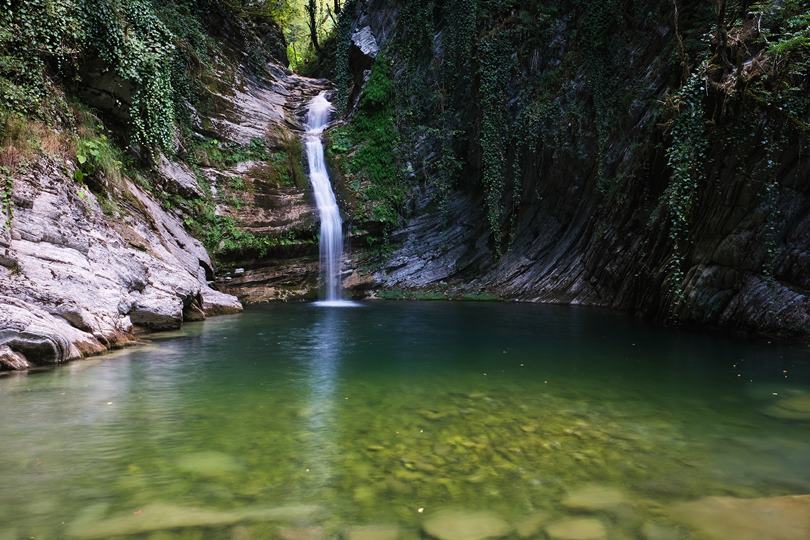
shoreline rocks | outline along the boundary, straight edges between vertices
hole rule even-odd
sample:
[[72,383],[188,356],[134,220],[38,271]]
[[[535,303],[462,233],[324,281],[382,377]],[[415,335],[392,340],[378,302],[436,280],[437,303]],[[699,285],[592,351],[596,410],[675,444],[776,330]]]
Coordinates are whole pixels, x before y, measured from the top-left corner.
[[206,281],[214,265],[204,247],[186,231],[180,218],[166,210],[149,194],[127,179],[122,180],[122,197],[132,204],[121,204],[117,216],[106,215],[93,193],[73,180],[73,164],[56,158],[42,157],[18,174],[13,185],[14,215],[6,254],[16,262],[10,267],[0,265],[0,347],[4,347],[0,371],[17,370],[58,364],[106,352],[132,343],[136,330],[147,331],[178,329],[185,321],[242,311],[237,298],[214,291]]

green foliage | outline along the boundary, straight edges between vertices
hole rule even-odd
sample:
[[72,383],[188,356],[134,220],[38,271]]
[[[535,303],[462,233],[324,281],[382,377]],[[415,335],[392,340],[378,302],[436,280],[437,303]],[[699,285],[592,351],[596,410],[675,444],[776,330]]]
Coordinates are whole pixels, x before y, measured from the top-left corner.
[[13,191],[13,178],[10,167],[5,166],[0,166],[0,214],[3,218],[2,223],[6,228],[10,228],[13,220],[13,205],[12,201]]
[[80,138],[77,143],[76,158],[78,165],[73,177],[80,182],[102,175],[106,181],[116,185],[121,181],[122,175],[123,157],[119,149],[113,145],[106,135],[103,134],[89,138]]
[[341,12],[335,32],[335,41],[336,45],[335,58],[335,67],[334,80],[337,90],[334,102],[335,109],[340,114],[344,114],[347,108],[352,79],[349,68],[349,56],[351,45],[351,28],[356,4],[356,0],[348,0],[345,4]]
[[339,166],[357,206],[356,218],[378,222],[389,228],[397,224],[407,191],[397,160],[399,144],[399,139],[393,106],[394,90],[390,76],[390,68],[384,56],[380,56],[376,61],[358,111],[351,123],[334,129],[330,133],[329,152]]
[[275,13],[280,1],[251,2],[239,0],[175,0],[168,2],[153,0],[0,0],[0,96],[0,116],[13,111],[49,119],[65,111],[56,111],[54,81],[75,82],[85,66],[112,72],[123,81],[126,88],[119,97],[127,110],[130,121],[130,144],[145,157],[155,159],[158,152],[172,152],[179,127],[188,130],[191,124],[189,104],[195,105],[201,93],[201,76],[213,72],[212,61],[214,43],[204,22],[214,11],[221,19],[218,24],[236,21],[247,35],[251,32],[247,19],[259,15],[265,7],[268,13]]
[[194,149],[194,160],[209,166],[230,167],[248,161],[264,161],[270,158],[266,143],[262,138],[254,138],[246,145],[230,142],[224,142],[214,139],[206,139],[197,143]]
[[505,32],[498,32],[483,39],[479,47],[480,69],[481,128],[480,139],[482,162],[482,181],[485,192],[485,202],[489,227],[495,246],[496,253],[500,254],[502,250],[502,225],[503,215],[502,202],[504,193],[508,136],[507,126],[504,122],[506,114],[506,104],[512,67],[506,59],[510,58],[510,44]]
[[685,299],[683,291],[685,252],[688,241],[689,224],[697,193],[704,177],[703,171],[705,164],[707,144],[706,139],[703,101],[705,93],[705,82],[701,74],[702,70],[691,75],[688,81],[675,95],[672,102],[678,111],[671,130],[672,141],[667,151],[668,164],[672,172],[672,178],[663,195],[663,202],[669,217],[669,236],[672,243],[672,253],[670,257],[668,272],[669,285],[673,300],[673,310]]

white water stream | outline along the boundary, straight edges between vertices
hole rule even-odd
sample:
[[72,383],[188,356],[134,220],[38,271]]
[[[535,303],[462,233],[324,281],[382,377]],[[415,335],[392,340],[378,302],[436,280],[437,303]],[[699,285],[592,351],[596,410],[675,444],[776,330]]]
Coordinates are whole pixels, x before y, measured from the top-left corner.
[[320,219],[320,263],[324,286],[324,301],[318,304],[338,306],[353,305],[342,300],[342,290],[341,279],[343,252],[343,240],[342,221],[334,192],[332,188],[325,161],[322,134],[328,124],[332,106],[322,92],[310,102],[308,110],[305,140],[305,146],[308,160],[310,180],[313,188]]

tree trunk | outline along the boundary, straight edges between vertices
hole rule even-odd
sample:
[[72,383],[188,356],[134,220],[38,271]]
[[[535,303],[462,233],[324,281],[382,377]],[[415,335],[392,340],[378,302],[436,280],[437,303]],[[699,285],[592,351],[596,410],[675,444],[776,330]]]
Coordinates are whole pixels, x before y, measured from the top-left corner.
[[341,7],[340,0],[334,0],[334,11],[335,15],[339,15],[341,11]]
[[317,0],[309,0],[306,8],[308,15],[309,22],[308,23],[310,34],[311,43],[316,51],[320,52],[320,48],[318,36],[317,13]]

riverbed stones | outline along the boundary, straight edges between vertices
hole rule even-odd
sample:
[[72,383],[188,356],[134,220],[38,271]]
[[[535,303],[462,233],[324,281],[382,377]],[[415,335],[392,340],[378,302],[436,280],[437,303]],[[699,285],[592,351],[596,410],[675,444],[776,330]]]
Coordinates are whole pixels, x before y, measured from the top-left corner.
[[614,509],[621,506],[627,502],[627,496],[622,490],[610,486],[596,485],[586,485],[569,492],[562,502],[563,506],[570,510],[590,512]]
[[164,503],[152,503],[141,508],[89,523],[83,520],[75,522],[68,528],[68,536],[73,538],[92,539],[104,539],[169,530],[195,528],[222,527],[245,522],[277,522],[286,523],[313,520],[320,514],[321,509],[315,506],[299,505],[263,508],[257,507],[228,511],[205,508],[182,506]]
[[685,537],[680,530],[674,527],[653,521],[646,521],[641,528],[641,535],[644,540],[680,540]]
[[606,528],[600,520],[593,518],[566,518],[549,524],[544,530],[551,540],[605,540],[607,536]]
[[343,536],[343,540],[400,540],[402,535],[400,528],[395,525],[382,525],[368,525],[349,527],[345,532]]
[[543,525],[549,521],[549,515],[547,512],[539,511],[518,521],[515,528],[518,538],[523,539],[530,539],[539,535],[543,528]]
[[216,478],[226,477],[243,470],[242,465],[233,457],[223,453],[215,451],[205,451],[188,454],[180,458],[177,463],[179,469],[186,472],[203,477]]
[[708,540],[723,540],[732,538],[736,540],[807,540],[810,536],[810,495],[795,495],[763,498],[708,497],[694,501],[675,504],[670,510],[670,514],[673,519],[688,526]]
[[317,526],[311,527],[280,528],[278,535],[280,540],[326,540],[327,536],[323,527]]
[[449,510],[443,510],[428,517],[423,524],[423,530],[431,538],[438,540],[486,540],[502,538],[508,535],[512,529],[508,523],[494,513],[483,511]]

